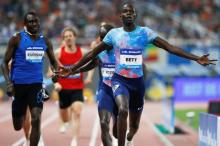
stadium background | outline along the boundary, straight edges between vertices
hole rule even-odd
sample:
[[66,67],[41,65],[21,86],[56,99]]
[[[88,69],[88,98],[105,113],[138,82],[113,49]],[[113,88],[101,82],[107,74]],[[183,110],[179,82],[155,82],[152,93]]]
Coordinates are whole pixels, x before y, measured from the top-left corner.
[[[1,60],[5,50],[7,42],[12,35],[23,27],[23,16],[26,11],[34,9],[39,14],[41,21],[41,31],[52,40],[55,49],[59,47],[61,42],[60,33],[65,26],[72,26],[78,29],[78,36],[77,43],[81,45],[86,52],[90,49],[89,45],[96,37],[99,24],[104,21],[112,23],[116,26],[121,26],[119,15],[121,5],[125,2],[132,2],[137,9],[138,17],[137,22],[138,24],[148,26],[157,32],[161,36],[173,44],[179,46],[185,50],[194,53],[198,55],[210,53],[211,54],[210,58],[220,59],[219,39],[220,35],[220,23],[217,18],[220,16],[220,4],[219,0],[166,0],[168,1],[160,0],[155,1],[151,0],[125,1],[121,0],[59,0],[55,3],[50,0],[11,0],[7,1],[0,1],[0,50]],[[155,91],[156,82],[161,81],[165,82],[166,85],[173,85],[175,81],[174,77],[217,77],[220,73],[220,64],[206,68],[199,65],[194,62],[171,55],[162,50],[150,45],[145,52],[145,61],[148,69],[147,88],[153,89],[148,91],[148,96],[151,98],[161,98],[161,95],[155,95]],[[174,94],[172,88],[169,91],[170,96]],[[216,96],[220,94],[216,92]],[[1,79],[2,83],[5,80]]]
[[[59,47],[61,42],[61,38],[60,33],[65,26],[72,26],[77,28],[78,34],[77,43],[82,46],[85,52],[91,49],[89,46],[91,41],[95,40],[100,22],[109,22],[117,26],[121,26],[121,22],[119,16],[121,5],[125,2],[132,2],[136,8],[138,14],[137,23],[147,26],[156,31],[159,35],[167,40],[171,43],[180,47],[187,51],[200,55],[210,53],[210,58],[214,58],[220,60],[220,6],[220,0],[132,0],[128,1],[120,0],[58,0],[55,2],[51,0],[8,0],[8,1],[0,0],[0,63],[3,57],[8,40],[15,33],[22,29],[23,15],[29,10],[33,9],[39,14],[40,18],[42,32],[51,39],[55,49]],[[151,45],[145,51],[144,57],[147,68],[146,89],[146,98],[155,101],[160,101],[164,99],[169,99],[165,104],[170,106],[170,101],[193,103],[198,103],[202,102],[206,104],[211,100],[220,99],[220,65],[219,61],[215,66],[202,67],[195,62],[179,58]],[[87,94],[90,96],[94,95],[97,82],[97,73],[94,78],[94,82],[88,86]],[[3,77],[1,73],[0,80],[0,84],[1,90],[0,95],[1,101],[8,99],[4,93],[5,87]],[[50,84],[50,80],[45,77],[46,83]],[[47,62],[45,68],[45,75],[47,68]],[[53,86],[49,86],[51,90]],[[174,109],[167,109],[172,111]]]

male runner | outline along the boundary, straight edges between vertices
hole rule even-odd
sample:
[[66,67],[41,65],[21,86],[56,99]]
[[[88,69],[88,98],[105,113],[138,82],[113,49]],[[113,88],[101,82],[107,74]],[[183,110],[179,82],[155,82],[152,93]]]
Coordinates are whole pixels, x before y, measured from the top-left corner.
[[[39,18],[35,12],[31,11],[26,13],[24,17],[24,30],[14,35],[9,41],[3,61],[2,65],[2,69],[7,85],[7,94],[14,97],[12,104],[12,111],[13,125],[15,130],[20,130],[24,122],[25,114],[27,110],[27,106],[30,109],[31,121],[30,146],[37,146],[41,133],[41,115],[43,107],[43,96],[42,92],[43,72],[43,67],[44,53],[46,52],[49,58],[50,62],[53,67],[53,70],[57,70],[57,63],[54,54],[52,45],[49,39],[40,34],[40,22]],[[12,59],[11,71],[9,71],[8,63]]]
[[[113,134],[116,139],[117,137],[117,106],[114,99],[113,94],[111,87],[111,80],[115,70],[115,58],[113,50],[105,50],[99,54],[97,58],[93,60],[88,64],[77,70],[79,71],[76,72],[84,72],[94,68],[95,67],[99,65],[101,72],[101,83],[99,84],[97,96],[98,102],[98,109],[100,120],[101,132],[101,136],[102,142],[104,146],[112,146],[112,139],[109,132],[110,126],[110,122],[111,116],[113,119]],[[102,41],[105,36],[113,27],[112,25],[105,23],[100,26],[99,35],[100,41]]]
[[[109,50],[113,48],[115,55],[116,61],[115,68],[115,72],[112,78],[112,86],[113,92],[118,109],[118,127],[117,125],[118,146],[125,146],[125,139],[127,146],[131,146],[133,137],[139,128],[139,124],[141,115],[143,109],[144,101],[144,96],[145,88],[144,90],[143,68],[142,70],[143,54],[144,50],[148,44],[152,43],[152,44],[169,52],[184,58],[196,61],[198,63],[205,66],[210,64],[214,64],[214,60],[209,60],[208,55],[204,55],[200,57],[189,53],[185,52],[181,49],[172,45],[160,37],[153,31],[147,27],[142,27],[135,24],[135,20],[137,15],[134,7],[130,4],[124,4],[120,15],[123,25],[123,27],[112,29],[105,37],[102,42],[86,55],[78,63],[74,65],[71,69],[63,68],[62,75],[67,75],[76,71],[80,67],[94,58],[103,50]],[[127,124],[127,120],[128,114],[129,112],[129,130],[126,137]]]
[[[84,99],[83,94],[84,83],[83,79],[83,75],[80,71],[79,73],[63,78],[58,78],[58,80],[54,85],[59,94],[59,105],[60,115],[62,123],[60,128],[60,132],[64,133],[68,128],[70,123],[71,127],[72,131],[72,137],[71,146],[77,146],[77,140],[79,135],[80,129],[80,119],[82,111]],[[76,30],[70,27],[66,27],[62,32],[63,41],[63,45],[61,46],[56,54],[57,59],[59,63],[59,65],[67,67],[72,65],[79,61],[82,57],[83,55],[81,49],[79,45],[76,45],[76,41],[77,37]],[[91,82],[90,76],[88,72],[87,78],[85,79],[85,83],[87,83]]]

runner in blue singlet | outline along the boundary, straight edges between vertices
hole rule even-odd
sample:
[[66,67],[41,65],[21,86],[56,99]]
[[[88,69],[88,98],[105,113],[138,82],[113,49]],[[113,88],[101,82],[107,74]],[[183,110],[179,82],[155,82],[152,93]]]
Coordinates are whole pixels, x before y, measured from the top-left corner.
[[[98,104],[98,110],[100,119],[101,133],[102,142],[104,146],[112,146],[112,139],[109,132],[110,126],[109,127],[110,123],[111,116],[113,119],[113,134],[117,139],[117,106],[115,102],[112,90],[112,85],[111,80],[113,75],[115,71],[115,56],[113,50],[106,50],[102,52],[101,52],[96,59],[92,61],[88,64],[79,69],[78,68],[78,72],[84,72],[89,70],[93,68],[94,67],[99,65],[101,72],[101,78],[102,80],[98,87],[99,89],[97,94]],[[104,38],[108,31],[110,31],[113,27],[113,26],[109,24],[105,24],[105,25],[100,26],[99,35],[101,42],[103,38]]]
[[[31,118],[31,122],[30,145],[33,146],[37,146],[38,144],[41,133],[40,131],[41,123],[41,115],[43,107],[43,102],[44,90],[42,89],[43,77],[43,66],[44,56],[45,52],[48,55],[50,62],[53,67],[53,71],[57,69],[57,63],[53,52],[53,48],[51,43],[48,38],[46,38],[40,34],[40,27],[39,18],[35,12],[28,12],[24,18],[24,22],[25,28],[20,32],[14,35],[9,41],[3,61],[2,65],[2,69],[7,85],[7,92],[8,96],[13,96],[12,108],[12,112],[13,124],[15,130],[19,130],[22,128],[25,118],[25,114],[27,110],[27,106],[30,110]],[[10,72],[8,64],[10,60],[12,60],[11,70]]]

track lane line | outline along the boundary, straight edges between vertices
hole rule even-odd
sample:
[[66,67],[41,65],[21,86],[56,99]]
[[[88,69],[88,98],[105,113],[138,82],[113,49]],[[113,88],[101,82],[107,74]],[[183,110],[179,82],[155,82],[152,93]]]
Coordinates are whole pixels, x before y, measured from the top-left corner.
[[[44,121],[43,122],[41,126],[41,129],[43,129],[51,123],[55,121],[58,117],[58,113],[55,113],[53,114],[48,118]],[[26,139],[24,136],[17,141],[10,146],[18,146],[22,144]]]
[[142,115],[144,120],[149,126],[150,124],[150,128],[151,126],[153,130],[163,143],[167,146],[174,146],[160,131],[154,126],[152,121],[151,121],[147,115],[143,114]]
[[89,144],[89,146],[95,146],[97,137],[98,136],[99,122],[99,118],[98,114],[96,114],[96,118],[94,122],[92,131],[91,138]]

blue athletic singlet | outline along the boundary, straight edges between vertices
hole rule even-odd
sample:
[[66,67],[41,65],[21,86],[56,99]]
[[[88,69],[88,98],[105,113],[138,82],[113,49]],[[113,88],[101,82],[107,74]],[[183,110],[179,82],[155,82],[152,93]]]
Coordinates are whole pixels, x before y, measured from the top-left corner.
[[106,51],[101,52],[98,56],[101,62],[101,71],[102,79],[103,83],[104,83],[109,86],[111,87],[111,80],[113,75],[115,71],[115,58],[114,51],[112,50],[108,50],[110,51],[104,50]]
[[20,41],[18,46],[16,49],[15,54],[12,61],[11,80],[16,84],[23,84],[42,83],[43,81],[43,64],[44,54],[47,48],[47,46],[44,38],[41,34],[38,39],[34,40],[31,39],[29,35],[25,31],[21,31],[20,34]]
[[153,42],[153,41],[157,36],[157,34],[147,27],[143,27],[137,26],[136,29],[130,32],[124,31],[123,27],[113,29],[109,31],[103,40],[103,42],[111,46],[113,46],[113,49],[115,53],[116,62],[115,63],[115,72],[120,75],[129,78],[137,78],[143,76],[143,71],[142,67],[143,59],[143,54],[144,50],[148,44]]
[[98,110],[100,111],[104,109],[111,113],[115,116],[117,115],[117,106],[114,100],[113,94],[111,86],[112,86],[111,80],[113,75],[115,71],[115,58],[114,51],[112,50],[108,50],[110,51],[105,50],[98,55],[100,62],[101,74],[102,78],[102,82],[100,85],[97,96],[98,102]]

